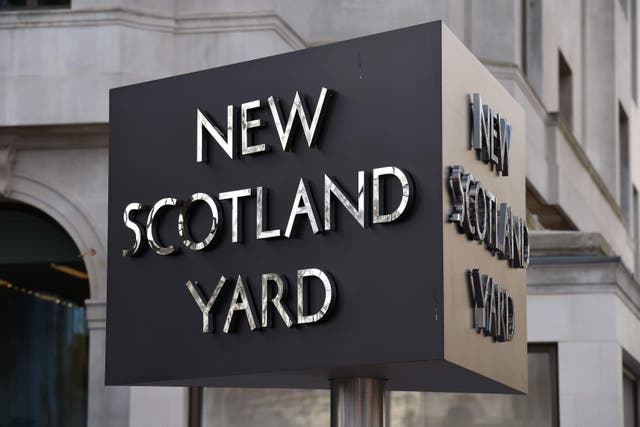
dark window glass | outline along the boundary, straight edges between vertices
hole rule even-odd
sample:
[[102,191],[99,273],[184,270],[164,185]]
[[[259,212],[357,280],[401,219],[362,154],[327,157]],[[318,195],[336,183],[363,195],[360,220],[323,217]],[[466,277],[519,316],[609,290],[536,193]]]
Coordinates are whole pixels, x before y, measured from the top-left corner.
[[517,395],[469,394],[449,393],[424,393],[392,392],[389,425],[393,427],[426,426],[451,427],[469,427],[482,426],[505,427],[554,427],[558,425],[557,414],[557,378],[555,346],[530,346],[528,358],[529,380],[529,392],[527,396]]
[[623,378],[623,405],[624,427],[638,427],[638,410],[637,381],[636,377],[628,370],[624,369]]
[[559,117],[567,126],[569,130],[573,131],[573,103],[572,72],[570,67],[563,55],[559,53],[558,63],[559,65],[558,73],[559,77]]
[[63,427],[87,426],[87,391],[88,339],[84,302],[89,296],[89,286],[83,262],[78,259],[79,250],[65,231],[52,219],[42,212],[20,203],[10,202],[3,199],[0,203],[0,330],[0,426],[15,427],[30,426]]
[[5,8],[12,7],[22,7],[26,6],[26,0],[0,0],[0,8],[5,7]]
[[523,71],[527,79],[538,96],[542,96],[543,86],[542,51],[542,36],[543,32],[542,27],[542,0],[522,0],[522,30],[523,34],[522,53],[522,65]]
[[38,0],[38,5],[41,6],[63,6],[68,5],[70,4],[70,0]]
[[633,214],[633,227],[634,239],[635,257],[634,268],[636,280],[640,280],[640,199],[637,188],[633,185],[633,196],[632,200],[634,213]]
[[623,13],[626,19],[628,16],[628,7],[627,0],[619,0],[619,3]]
[[631,6],[630,10],[631,18],[630,22],[631,42],[631,90],[633,99],[637,104],[638,96],[638,83],[637,79],[638,75],[638,61],[637,57],[638,45],[637,41],[638,41],[637,27],[638,23],[637,8],[637,0],[631,0]]
[[0,9],[31,9],[43,7],[70,7],[71,0],[0,0]]
[[620,206],[627,220],[631,220],[631,181],[630,171],[629,126],[629,119],[624,109],[620,103],[619,105],[619,124],[618,128],[619,136],[619,194]]
[[0,377],[0,426],[25,426],[80,427],[86,425],[87,393],[86,394],[88,340],[85,313],[85,309],[53,295],[36,292],[29,293],[15,285],[0,280]]
[[[388,392],[387,427],[435,426],[442,427],[477,427],[482,426],[505,427],[558,427],[557,386],[557,362],[555,345],[530,345],[528,358],[529,378],[529,392],[527,396],[509,395],[396,392]],[[202,399],[193,403],[200,406],[201,427],[250,427],[254,426],[267,427],[328,427],[330,423],[330,396],[327,390],[277,390],[255,389],[205,388],[202,392]]]

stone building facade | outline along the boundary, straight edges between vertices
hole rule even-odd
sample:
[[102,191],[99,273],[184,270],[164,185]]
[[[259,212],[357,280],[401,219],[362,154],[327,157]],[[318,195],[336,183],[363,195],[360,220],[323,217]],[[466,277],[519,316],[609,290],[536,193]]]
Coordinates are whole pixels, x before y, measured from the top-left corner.
[[[287,392],[279,399],[253,391],[104,387],[109,88],[219,66],[439,19],[443,20],[524,108],[526,114],[528,223],[530,228],[533,259],[528,271],[528,323],[531,367],[537,360],[532,354],[547,354],[550,379],[545,396],[550,399],[545,424],[568,426],[638,426],[638,379],[640,375],[640,201],[640,119],[638,105],[638,0],[427,0],[321,0],[77,0],[50,7],[31,0],[23,2],[0,1],[0,189],[4,201],[20,202],[46,213],[66,231],[81,253],[95,252],[84,257],[90,295],[85,307],[89,334],[87,421],[90,426],[196,425],[217,417],[226,425],[266,425],[242,412],[239,398],[279,413],[289,400],[302,401],[302,413],[273,414],[273,420],[298,425],[327,425],[328,395],[324,392]],[[390,425],[468,425],[463,410],[439,414],[439,409],[462,397],[392,392],[388,410]],[[534,414],[519,407],[518,401],[486,400],[468,395],[462,407],[479,419],[471,401],[488,411],[485,423],[525,426]],[[491,419],[491,413],[515,413],[513,420]]]

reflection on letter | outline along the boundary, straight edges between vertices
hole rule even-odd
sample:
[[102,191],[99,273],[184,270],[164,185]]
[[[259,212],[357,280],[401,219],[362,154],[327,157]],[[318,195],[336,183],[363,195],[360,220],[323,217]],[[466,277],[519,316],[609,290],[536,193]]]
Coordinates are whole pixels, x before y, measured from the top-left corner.
[[174,198],[162,198],[153,206],[148,216],[147,221],[146,231],[148,243],[152,250],[161,255],[167,255],[176,251],[176,248],[172,245],[164,248],[159,241],[157,241],[154,235],[154,220],[157,213],[163,208],[177,205],[178,201]]
[[[288,285],[285,277],[275,273],[267,273],[262,275],[262,327],[265,328],[272,325],[271,318],[268,311],[268,305],[270,301],[273,305],[286,325],[289,329],[293,325],[292,316],[283,301],[286,297],[288,292]],[[270,300],[269,293],[269,282],[275,283],[277,286],[277,293]]]
[[323,87],[320,94],[313,118],[310,127],[307,121],[308,113],[305,104],[301,98],[300,94],[296,91],[293,104],[287,121],[286,128],[283,129],[280,110],[279,101],[273,97],[268,97],[268,103],[270,107],[275,125],[284,151],[288,151],[288,144],[296,112],[300,118],[303,131],[309,147],[312,147],[315,135],[323,110],[325,99],[329,90]]
[[142,240],[143,227],[138,224],[131,219],[131,215],[136,211],[142,210],[146,208],[145,206],[139,203],[131,203],[126,206],[123,217],[124,222],[125,226],[134,232],[135,240],[133,246],[130,248],[122,251],[122,255],[131,257],[136,255],[140,252]]
[[[335,287],[333,281],[328,274],[317,268],[306,269],[298,270],[297,275],[297,304],[298,324],[314,323],[322,319],[327,313],[331,307],[334,299],[335,291]],[[307,307],[306,294],[304,288],[304,277],[318,277],[322,282],[324,287],[325,297],[323,304],[319,311],[317,313],[310,315],[305,314]]]
[[210,298],[206,304],[197,288],[198,282],[196,281],[187,281],[186,285],[199,308],[202,312],[203,328],[202,326],[203,333],[213,332],[213,328],[209,327],[210,320],[209,313],[222,289],[226,281],[226,277],[222,276],[219,281]]
[[[320,231],[318,225],[318,216],[312,199],[310,199],[306,184],[303,179],[300,179],[299,185],[297,189],[291,212],[289,218],[285,233],[285,237],[291,237],[292,230],[296,217],[301,214],[307,215],[314,234],[316,234]],[[302,200],[303,205],[299,206]]]
[[232,199],[232,242],[238,242],[242,240],[242,229],[238,225],[240,212],[239,211],[239,206],[238,199],[242,197],[247,197],[252,194],[252,190],[249,188],[245,189],[237,190],[233,191],[225,192],[219,194],[219,199],[222,200]]
[[231,159],[233,159],[233,106],[230,104],[227,108],[227,133],[226,140],[219,129],[214,124],[210,122],[204,114],[197,108],[197,162],[207,162],[207,146],[203,142],[202,128],[204,127]]
[[[221,219],[216,202],[211,197],[204,193],[195,193],[188,198],[182,206],[178,218],[178,233],[186,247],[192,250],[201,250],[207,247],[212,241],[221,223]],[[205,238],[200,242],[196,242],[190,239],[187,220],[187,213],[192,204],[197,201],[203,201],[209,206],[212,216],[212,224],[209,232]]]
[[247,318],[251,332],[257,328],[255,311],[249,288],[245,286],[240,275],[239,274],[236,285],[229,309],[223,329],[224,333],[229,333],[235,311],[244,311],[247,317]]
[[[373,169],[373,184],[372,188],[373,198],[373,223],[383,223],[395,221],[397,219],[403,214],[409,203],[411,195],[411,182],[409,176],[403,171],[396,167],[383,167]],[[381,200],[381,190],[380,177],[386,175],[392,175],[399,179],[402,186],[402,197],[398,208],[393,212],[389,214],[382,214],[383,210]]]
[[255,146],[250,146],[249,143],[250,139],[248,133],[248,129],[262,126],[262,120],[248,120],[248,111],[255,108],[258,108],[262,105],[260,100],[250,101],[241,105],[241,129],[242,151],[243,155],[256,153],[266,151],[266,145],[262,144]]
[[265,207],[268,195],[268,189],[261,187],[256,187],[256,239],[265,239],[279,237],[281,233],[280,229],[268,230],[263,230],[263,227],[266,227],[267,223],[267,216]]
[[365,226],[365,196],[364,192],[365,186],[365,171],[358,171],[358,207],[355,206],[342,190],[330,177],[325,174],[324,179],[324,226],[325,230],[333,230],[333,211],[331,202],[333,194],[360,225],[363,229]]

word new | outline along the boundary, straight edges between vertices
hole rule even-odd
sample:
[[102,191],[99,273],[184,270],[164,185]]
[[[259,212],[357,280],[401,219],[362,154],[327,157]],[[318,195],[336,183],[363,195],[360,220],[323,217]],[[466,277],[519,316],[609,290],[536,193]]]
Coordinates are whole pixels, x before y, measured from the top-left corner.
[[[310,124],[306,117],[310,117],[302,97],[297,91],[285,126],[283,126],[283,120],[278,99],[272,96],[268,98],[267,103],[270,109],[278,136],[283,150],[288,152],[289,146],[289,141],[292,131],[296,114],[299,118],[302,128],[309,147],[313,146],[316,133],[322,116],[326,98],[331,92],[323,86]],[[230,159],[234,159],[235,153],[234,143],[235,115],[235,108],[232,104],[227,109],[227,131],[226,135],[199,109],[197,109],[197,147],[196,162],[207,162],[207,148],[203,136],[203,128],[213,138],[224,151]],[[249,129],[258,128],[265,125],[261,119],[253,120],[249,118],[250,111],[263,107],[260,99],[241,104],[241,121],[240,125],[241,135],[241,155],[249,155],[268,151],[270,147],[265,144],[251,145]]]
[[[289,328],[295,325],[315,323],[323,319],[335,302],[336,293],[333,279],[325,272],[316,268],[308,268],[297,270],[297,318],[292,316],[287,306],[286,301],[288,290],[287,280],[284,276],[276,273],[267,273],[261,275],[261,315],[259,324],[250,288],[241,275],[238,276],[228,308],[223,328],[223,333],[230,333],[236,313],[245,317],[251,331],[261,328],[271,327],[273,314],[269,309],[271,305],[284,324]],[[222,276],[209,298],[203,296],[196,281],[187,281],[186,285],[202,314],[202,333],[214,332],[211,323],[211,317],[212,311],[228,280],[225,276]],[[311,314],[307,313],[307,302],[308,298],[307,289],[308,284],[306,279],[312,277],[319,279],[323,286],[324,292],[324,299],[322,305],[318,311]]]
[[474,326],[478,333],[483,333],[487,336],[492,336],[495,340],[504,342],[512,340],[515,332],[514,307],[513,300],[509,292],[505,289],[501,289],[491,276],[485,275],[480,276],[480,271],[476,268],[467,273],[468,274],[474,310]]
[[495,166],[496,173],[502,176],[508,176],[509,172],[509,163],[511,143],[511,125],[494,110],[482,103],[482,99],[478,93],[474,93],[472,99],[472,148],[477,151],[479,159],[490,164],[492,169]]

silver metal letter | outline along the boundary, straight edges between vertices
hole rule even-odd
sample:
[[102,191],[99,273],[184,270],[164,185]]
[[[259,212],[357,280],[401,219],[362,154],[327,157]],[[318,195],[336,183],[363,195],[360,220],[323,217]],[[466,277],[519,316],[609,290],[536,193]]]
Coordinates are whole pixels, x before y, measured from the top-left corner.
[[475,215],[471,210],[470,190],[474,185],[476,181],[472,174],[464,174],[462,177],[462,187],[464,198],[464,202],[465,206],[464,211],[465,215],[463,223],[463,229],[466,234],[471,238],[475,237],[476,231],[475,223],[471,218]]
[[487,323],[484,329],[484,334],[487,336],[491,335],[494,333],[496,326],[496,308],[495,289],[495,285],[491,276],[483,275],[483,281],[485,281],[484,290],[486,293],[487,300],[485,304],[486,315]]
[[[255,311],[249,288],[245,286],[240,275],[239,274],[236,284],[230,306],[227,315],[223,329],[224,333],[229,333],[233,316],[236,311],[244,311],[247,317],[248,323],[251,331],[255,330],[257,327]],[[241,301],[238,301],[239,297]]]
[[522,266],[523,268],[527,268],[529,263],[530,251],[529,239],[528,232],[528,228],[526,224],[526,220],[523,219],[523,229],[522,242],[523,258],[522,256],[523,261]]
[[[178,233],[181,238],[184,245],[191,250],[201,250],[207,247],[212,241],[221,223],[222,218],[219,212],[216,202],[208,195],[204,193],[195,193],[189,197],[181,207],[178,219]],[[187,221],[187,213],[192,204],[198,201],[201,201],[207,204],[211,210],[212,218],[212,224],[209,232],[205,238],[200,242],[196,242],[190,239],[189,228]]]
[[500,209],[498,225],[498,245],[501,249],[499,255],[501,259],[506,259],[509,261],[513,260],[513,236],[512,217],[511,208],[505,203],[500,203]]
[[523,262],[522,258],[523,254],[522,239],[522,219],[519,217],[514,215],[512,219],[513,241],[513,259],[511,265],[515,268],[520,268],[523,266]]
[[218,197],[221,200],[232,199],[232,242],[238,242],[242,240],[242,228],[238,228],[239,216],[240,216],[238,198],[251,196],[252,192],[251,188],[244,189],[220,193]]
[[494,164],[497,168],[498,162],[498,157],[496,154],[496,147],[499,147],[500,141],[500,115],[495,111],[491,111],[491,119],[490,140],[488,145],[489,151],[486,155],[487,155],[487,161],[489,162],[491,170],[495,169],[494,168]]
[[485,244],[487,248],[493,252],[495,247],[497,226],[497,218],[496,201],[496,197],[491,193],[485,190],[487,219],[487,227],[485,238]]
[[267,151],[266,145],[262,144],[254,146],[249,145],[250,138],[249,140],[248,130],[251,128],[261,127],[263,125],[261,120],[248,120],[248,111],[252,109],[258,108],[262,105],[260,100],[250,101],[241,105],[241,130],[242,150],[242,154],[244,155]]
[[365,226],[365,171],[358,171],[358,207],[355,206],[342,190],[330,177],[325,174],[324,179],[324,226],[325,230],[333,230],[333,211],[331,203],[332,193],[360,225],[363,229]]
[[[271,317],[268,311],[268,305],[270,301],[272,303],[287,327],[291,328],[293,324],[292,317],[287,307],[282,300],[286,298],[288,291],[288,285],[285,277],[275,273],[267,273],[262,275],[262,326],[264,328],[271,326]],[[269,296],[269,282],[274,282],[277,286],[277,293],[272,297]]]
[[267,214],[266,203],[268,196],[268,189],[261,187],[256,187],[256,239],[265,239],[279,237],[281,233],[280,229],[266,230],[262,228],[267,226]]
[[452,201],[452,212],[449,216],[449,221],[457,223],[459,227],[460,231],[464,231],[463,226],[463,222],[465,218],[465,199],[462,184],[462,177],[464,174],[464,168],[459,165],[450,166],[449,184],[450,194]]
[[504,330],[505,326],[504,311],[504,291],[497,286],[495,290],[496,298],[496,314],[495,323],[494,338],[499,341],[504,341]]
[[[395,221],[404,213],[409,203],[411,196],[411,182],[408,174],[396,167],[383,167],[373,169],[373,183],[372,187],[373,199],[373,223],[383,223]],[[383,210],[380,196],[381,190],[380,177],[385,175],[392,175],[399,179],[402,187],[402,197],[399,205],[395,211],[389,214],[383,214],[382,211]]]
[[512,127],[504,119],[500,119],[500,137],[498,163],[498,169],[501,173],[502,176],[509,176],[509,164],[511,141],[511,133]]
[[[285,237],[290,238],[296,217],[301,214],[307,215],[311,227],[314,234],[317,234],[320,230],[318,224],[318,217],[314,202],[309,196],[306,184],[302,178],[300,181],[296,193],[285,232]],[[302,200],[303,205],[299,206]]]
[[485,275],[481,277],[479,269],[473,269],[469,274],[472,298],[474,303],[474,326],[478,332],[480,332],[487,328],[487,314],[486,307],[488,300],[488,292],[489,282],[493,280],[489,276]]
[[197,162],[207,162],[207,149],[206,145],[203,141],[203,135],[202,128],[204,127],[207,131],[227,154],[233,160],[233,122],[234,110],[232,105],[227,106],[227,133],[226,140],[219,129],[198,109],[197,110]]
[[513,300],[509,292],[506,292],[506,304],[505,302],[506,310],[506,320],[507,318],[505,336],[506,341],[512,341],[515,331],[515,326],[514,305]]
[[[298,324],[314,323],[319,321],[327,314],[333,303],[335,292],[335,287],[333,281],[330,276],[321,270],[316,268],[309,268],[307,269],[302,269],[297,271],[297,306]],[[317,313],[309,315],[305,314],[307,305],[306,296],[304,289],[304,277],[318,277],[322,282],[324,287],[325,297],[323,304]]]
[[203,333],[213,332],[213,328],[210,328],[210,312],[227,279],[222,275],[217,285],[207,303],[205,304],[203,299],[198,289],[197,290],[198,282],[196,281],[187,281],[186,285],[199,308],[202,312],[203,327],[202,325]]
[[162,198],[153,206],[148,216],[146,228],[147,240],[152,250],[161,255],[167,255],[176,251],[176,248],[172,245],[164,247],[161,244],[156,238],[154,234],[154,220],[157,213],[162,209],[167,207],[176,206],[179,202],[174,198]]
[[300,118],[304,134],[309,147],[313,147],[314,137],[321,117],[324,104],[328,91],[324,86],[321,91],[312,121],[310,127],[307,120],[308,114],[304,101],[301,98],[300,94],[296,91],[293,104],[287,121],[286,128],[283,129],[280,110],[279,101],[272,96],[268,98],[268,103],[270,107],[275,125],[284,151],[288,151],[288,144],[296,112]]
[[487,210],[485,193],[479,180],[471,185],[469,189],[470,209],[470,214],[475,232],[474,238],[480,241],[484,240],[487,229]]
[[484,153],[488,152],[488,146],[490,143],[490,132],[492,128],[492,117],[490,109],[486,106],[482,104],[482,99],[478,93],[473,93],[473,103],[472,108],[473,112],[472,147],[473,148],[480,152],[482,160],[486,160]]
[[146,208],[145,206],[139,203],[129,203],[125,208],[123,218],[125,226],[134,232],[135,240],[133,245],[130,249],[125,249],[122,251],[122,255],[131,257],[136,255],[140,252],[142,240],[143,227],[132,220],[131,216],[133,212],[142,210]]

